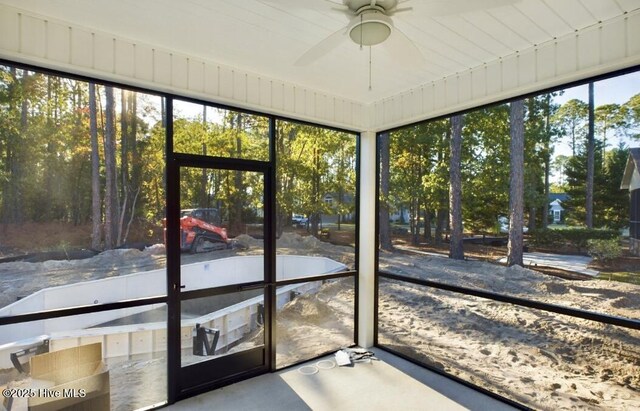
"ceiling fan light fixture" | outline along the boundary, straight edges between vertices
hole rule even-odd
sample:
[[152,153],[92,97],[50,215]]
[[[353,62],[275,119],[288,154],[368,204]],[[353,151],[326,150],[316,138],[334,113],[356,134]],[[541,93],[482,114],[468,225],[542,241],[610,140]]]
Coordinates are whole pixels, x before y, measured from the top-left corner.
[[354,19],[354,21],[349,30],[349,35],[353,42],[359,45],[366,46],[373,46],[382,43],[388,38],[391,33],[392,23],[390,18],[384,14],[374,11],[365,12]]

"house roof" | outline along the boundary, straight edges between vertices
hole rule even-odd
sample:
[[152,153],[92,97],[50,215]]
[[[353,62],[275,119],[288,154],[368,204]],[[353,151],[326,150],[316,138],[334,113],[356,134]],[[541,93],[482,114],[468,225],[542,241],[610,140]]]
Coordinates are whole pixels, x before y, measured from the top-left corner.
[[640,147],[629,148],[629,155],[626,167],[623,176],[621,185],[620,189],[630,189],[631,182],[634,172],[640,177]]
[[564,193],[549,193],[549,198],[548,196],[549,202],[554,202],[552,201],[558,200],[561,202],[563,202],[570,198],[570,197],[568,194]]

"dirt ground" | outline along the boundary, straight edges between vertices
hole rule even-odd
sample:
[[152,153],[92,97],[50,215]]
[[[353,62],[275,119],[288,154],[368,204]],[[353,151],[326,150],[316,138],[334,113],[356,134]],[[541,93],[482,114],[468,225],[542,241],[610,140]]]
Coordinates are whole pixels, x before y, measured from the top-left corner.
[[[380,284],[379,321],[380,343],[537,409],[640,409],[640,332],[482,299],[383,280]],[[406,252],[380,252],[380,268],[385,271],[592,311],[637,319],[640,306],[640,286],[612,281],[561,278],[519,267],[508,268],[483,261],[454,261],[441,257],[418,255]],[[316,295],[295,299],[281,310],[277,329],[279,363],[290,363],[323,349],[325,343],[340,344],[349,339],[353,292],[349,287],[325,287]],[[145,250],[118,250],[101,254],[88,260],[32,263],[17,262],[0,264],[0,304],[15,300],[17,294],[27,295],[33,290],[23,285],[16,291],[7,285],[29,276],[36,288],[162,267],[165,263],[163,246],[159,245]],[[167,366],[163,357],[112,362],[112,392],[130,392],[133,386],[158,386],[160,391],[140,397],[140,401],[162,400],[164,385],[161,370]],[[288,232],[278,242],[278,253],[325,256],[352,266],[354,257],[352,247],[334,245]],[[215,258],[244,254],[261,254],[262,241],[246,236],[238,239],[243,248],[216,252]],[[115,409],[128,409],[123,404],[139,403],[136,396],[114,399]],[[185,257],[185,261],[212,258],[212,253]]]

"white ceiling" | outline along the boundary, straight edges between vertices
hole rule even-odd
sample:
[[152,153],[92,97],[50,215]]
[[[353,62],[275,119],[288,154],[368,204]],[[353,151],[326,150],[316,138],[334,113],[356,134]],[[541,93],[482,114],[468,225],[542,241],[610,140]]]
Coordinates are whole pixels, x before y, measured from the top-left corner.
[[349,18],[337,9],[339,0],[266,0],[1,0],[1,3],[91,29],[114,33],[126,38],[267,76],[364,103],[371,103],[539,45],[612,19],[640,8],[640,0],[406,0],[399,6],[413,9],[393,15],[394,24],[406,34],[424,57],[416,59],[416,50],[408,47],[394,34],[385,44],[372,47],[372,90],[368,90],[369,74],[369,53],[350,41],[347,35],[339,46],[311,64],[300,66],[295,64],[299,57],[320,41],[348,24]]

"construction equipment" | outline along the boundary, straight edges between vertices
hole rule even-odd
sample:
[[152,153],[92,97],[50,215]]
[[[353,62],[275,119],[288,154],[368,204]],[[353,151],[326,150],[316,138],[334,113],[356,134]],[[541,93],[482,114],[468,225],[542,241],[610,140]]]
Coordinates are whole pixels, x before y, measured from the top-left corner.
[[[211,208],[198,208],[194,209],[186,209],[181,211],[180,226],[180,246],[182,251],[188,251],[192,253],[200,253],[229,248],[231,248],[232,244],[227,235],[226,229],[218,226],[220,218],[218,210]],[[166,220],[165,222],[165,243],[166,241]]]

